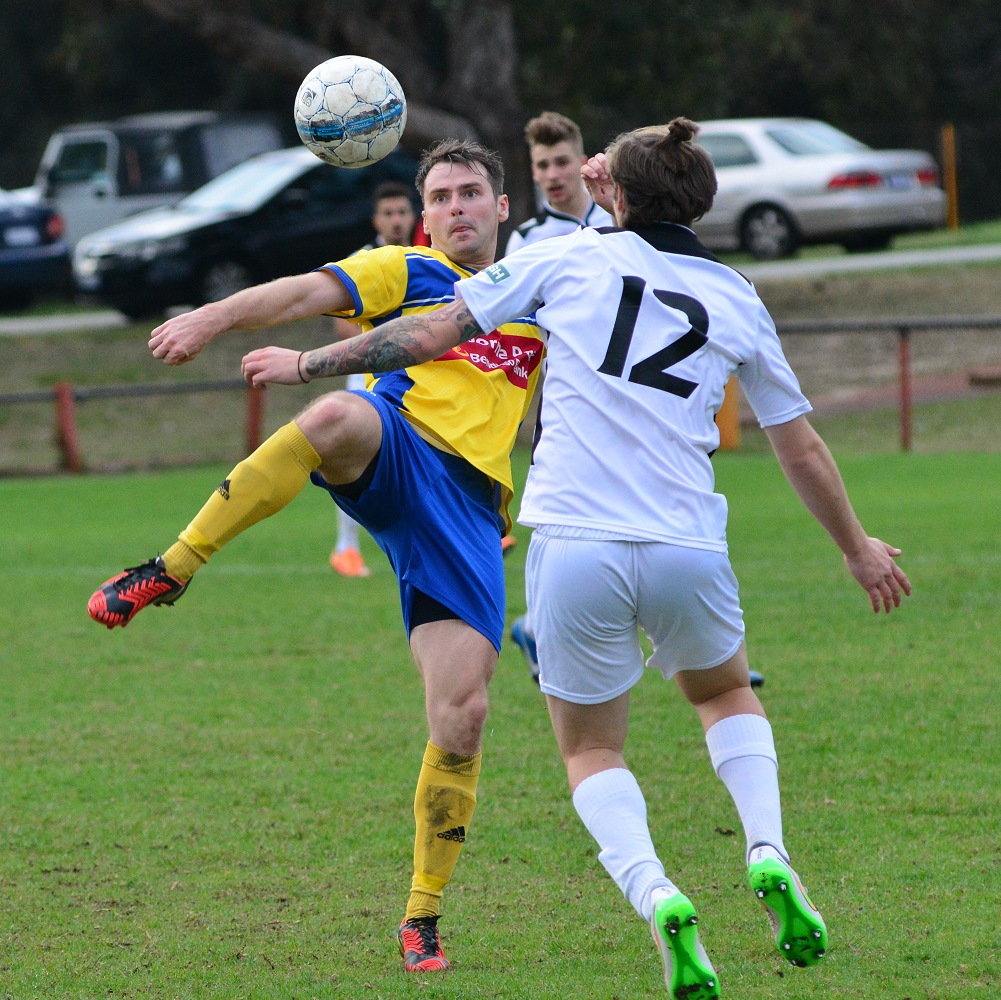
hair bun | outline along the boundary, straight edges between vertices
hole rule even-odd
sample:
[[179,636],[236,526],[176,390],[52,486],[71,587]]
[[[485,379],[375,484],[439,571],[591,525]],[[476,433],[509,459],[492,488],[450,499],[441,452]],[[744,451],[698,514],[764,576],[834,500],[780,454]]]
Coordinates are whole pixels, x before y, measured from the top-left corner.
[[669,123],[667,136],[670,141],[676,143],[681,143],[692,140],[698,132],[698,126],[692,121],[683,117],[677,117]]

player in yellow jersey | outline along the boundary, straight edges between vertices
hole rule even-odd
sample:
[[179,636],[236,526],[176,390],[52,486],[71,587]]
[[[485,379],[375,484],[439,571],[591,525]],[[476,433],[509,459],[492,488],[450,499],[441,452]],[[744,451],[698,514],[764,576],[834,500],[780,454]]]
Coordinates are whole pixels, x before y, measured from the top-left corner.
[[[368,390],[333,392],[317,399],[233,470],[171,547],[162,554],[109,580],[89,599],[89,615],[109,628],[125,625],[148,604],[173,604],[187,588],[193,574],[233,537],[284,507],[311,479],[372,534],[398,575],[404,620],[413,657],[424,683],[429,735],[415,794],[414,875],[398,939],[406,970],[419,973],[449,969],[437,928],[442,890],[450,879],[474,812],[489,681],[495,669],[504,623],[504,583],[500,539],[510,526],[507,510],[512,493],[510,454],[538,377],[543,348],[535,318],[526,317],[460,345],[435,360],[370,378]],[[416,176],[431,247],[384,246],[322,267],[313,272],[260,285],[167,321],[151,333],[152,354],[172,366],[192,360],[210,340],[230,330],[256,329],[319,314],[336,314],[369,328],[388,318],[431,311],[454,300],[454,282],[489,266],[494,261],[499,225],[509,214],[500,157],[476,143],[448,140],[426,152]],[[365,810],[363,789],[355,808]]]
[[[402,181],[390,180],[378,185],[372,195],[372,213],[371,222],[375,235],[374,240],[360,249],[369,250],[388,245],[409,246],[413,239],[416,216],[408,187]],[[338,509],[338,526],[336,543],[329,557],[329,563],[336,572],[346,577],[366,577],[370,575],[361,553],[359,542],[359,525],[344,510]],[[345,340],[359,333],[359,326],[347,320],[336,318],[333,322],[335,336]],[[346,379],[346,389],[366,389],[365,374],[351,374]]]

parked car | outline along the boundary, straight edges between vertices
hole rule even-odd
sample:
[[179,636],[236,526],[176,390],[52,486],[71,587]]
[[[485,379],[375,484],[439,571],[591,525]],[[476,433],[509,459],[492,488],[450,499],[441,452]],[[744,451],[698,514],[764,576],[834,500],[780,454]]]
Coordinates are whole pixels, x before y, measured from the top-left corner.
[[303,272],[352,253],[373,238],[371,195],[378,183],[392,179],[413,183],[417,163],[400,149],[363,170],[344,170],[325,164],[303,146],[260,155],[227,171],[173,206],[141,214],[81,239],[74,252],[73,267],[77,288],[133,317],[144,317],[174,304],[197,305],[218,300],[243,288],[281,276]]
[[762,261],[792,255],[801,244],[840,243],[850,252],[885,248],[900,233],[937,228],[945,223],[946,201],[935,160],[927,153],[909,150],[877,151],[822,121],[795,118],[713,120],[702,122],[698,142],[710,153],[717,170],[718,190],[712,210],[694,226],[702,241],[713,250],[745,250]]
[[62,218],[50,205],[33,200],[28,201],[0,188],[0,309],[22,309],[37,295],[44,293],[65,294],[69,288],[70,250],[63,237],[64,224]]
[[205,111],[182,111],[131,116],[112,121],[77,124],[58,129],[48,140],[32,187],[21,191],[51,202],[66,221],[66,240],[72,247],[85,234],[108,226],[132,214],[174,202],[240,162],[262,152],[282,148],[285,142],[272,116],[250,113],[225,114]]

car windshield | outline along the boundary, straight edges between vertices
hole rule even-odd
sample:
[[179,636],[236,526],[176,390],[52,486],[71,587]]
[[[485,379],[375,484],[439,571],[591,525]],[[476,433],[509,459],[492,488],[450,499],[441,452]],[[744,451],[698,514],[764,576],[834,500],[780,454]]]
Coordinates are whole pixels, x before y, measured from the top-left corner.
[[265,155],[261,158],[247,161],[229,170],[201,187],[177,203],[176,208],[181,211],[237,212],[249,212],[256,209],[292,181],[304,173],[313,164],[299,157],[278,158]]
[[870,148],[864,144],[830,125],[819,121],[792,123],[768,128],[765,133],[778,145],[792,155],[801,156],[840,152],[856,152]]

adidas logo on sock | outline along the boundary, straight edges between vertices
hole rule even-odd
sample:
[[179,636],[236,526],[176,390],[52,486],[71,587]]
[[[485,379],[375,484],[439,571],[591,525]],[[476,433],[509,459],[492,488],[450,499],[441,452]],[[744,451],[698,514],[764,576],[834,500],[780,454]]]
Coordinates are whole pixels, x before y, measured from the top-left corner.
[[230,495],[229,489],[230,485],[230,480],[227,478],[218,486],[216,492],[220,494],[224,500],[230,500]]
[[466,839],[464,826],[458,826],[447,831],[437,834],[437,838],[452,841],[463,843]]

